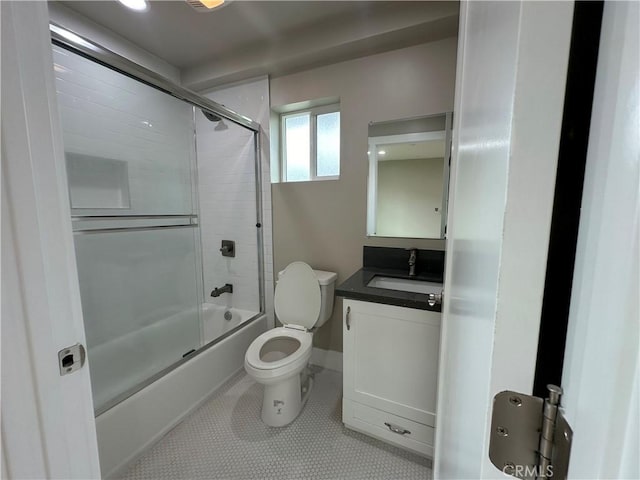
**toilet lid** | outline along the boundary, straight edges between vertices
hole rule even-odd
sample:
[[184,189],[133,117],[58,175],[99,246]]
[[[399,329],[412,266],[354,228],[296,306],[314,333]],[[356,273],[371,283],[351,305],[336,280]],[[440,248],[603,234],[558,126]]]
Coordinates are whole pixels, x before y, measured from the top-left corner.
[[317,323],[321,308],[321,292],[318,280],[312,268],[304,262],[293,262],[286,267],[284,274],[278,281],[275,289],[274,304],[275,312],[280,322],[285,325],[295,325],[310,329]]

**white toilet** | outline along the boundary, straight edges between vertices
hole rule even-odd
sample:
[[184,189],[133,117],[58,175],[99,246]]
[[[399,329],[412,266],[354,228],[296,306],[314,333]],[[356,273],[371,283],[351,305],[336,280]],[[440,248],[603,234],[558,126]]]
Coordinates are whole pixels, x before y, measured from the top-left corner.
[[305,262],[293,262],[279,273],[275,291],[274,304],[276,316],[284,326],[267,331],[254,340],[247,350],[245,357],[245,371],[256,381],[264,385],[262,416],[263,423],[274,427],[287,425],[295,419],[308,399],[311,389],[313,380],[306,367],[311,356],[313,329],[322,325],[330,318],[333,308],[336,273],[314,270]]

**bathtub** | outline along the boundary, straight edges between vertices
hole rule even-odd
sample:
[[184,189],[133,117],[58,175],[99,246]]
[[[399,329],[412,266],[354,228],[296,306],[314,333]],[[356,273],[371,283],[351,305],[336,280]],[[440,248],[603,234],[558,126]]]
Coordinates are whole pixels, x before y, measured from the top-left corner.
[[228,307],[204,302],[202,310],[202,338],[205,345],[210,342],[227,334],[231,331],[249,320],[256,315],[256,312]]
[[[96,417],[96,426],[102,478],[117,478],[141,455],[184,418],[196,409],[229,378],[243,368],[245,352],[254,339],[268,329],[267,316],[252,312],[204,303],[202,313],[202,338],[205,344],[218,337],[216,342],[210,344],[183,363],[144,388]],[[226,321],[225,314],[228,310],[230,319]]]
[[198,318],[197,308],[167,314],[161,319],[124,335],[112,338],[108,341],[97,345],[88,345],[88,355],[93,397],[97,415],[111,408],[130,395],[139,385],[171,365],[175,361],[202,344],[202,323]]

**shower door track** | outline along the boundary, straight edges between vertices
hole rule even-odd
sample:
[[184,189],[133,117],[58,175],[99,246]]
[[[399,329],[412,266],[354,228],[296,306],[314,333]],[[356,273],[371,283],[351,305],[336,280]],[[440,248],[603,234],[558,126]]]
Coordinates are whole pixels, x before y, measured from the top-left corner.
[[51,22],[50,31],[52,43],[64,48],[137,80],[161,91],[207,111],[214,113],[255,132],[259,132],[261,124],[193,91],[176,84],[155,72],[133,62],[66,28]]

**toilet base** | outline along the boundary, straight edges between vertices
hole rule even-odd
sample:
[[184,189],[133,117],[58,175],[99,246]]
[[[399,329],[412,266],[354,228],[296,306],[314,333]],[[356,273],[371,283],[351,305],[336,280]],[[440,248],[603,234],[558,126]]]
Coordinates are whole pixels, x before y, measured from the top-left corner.
[[264,386],[262,414],[262,420],[266,425],[274,427],[282,427],[292,422],[299,414],[309,397],[314,379],[304,369],[303,373],[295,375],[278,383]]

